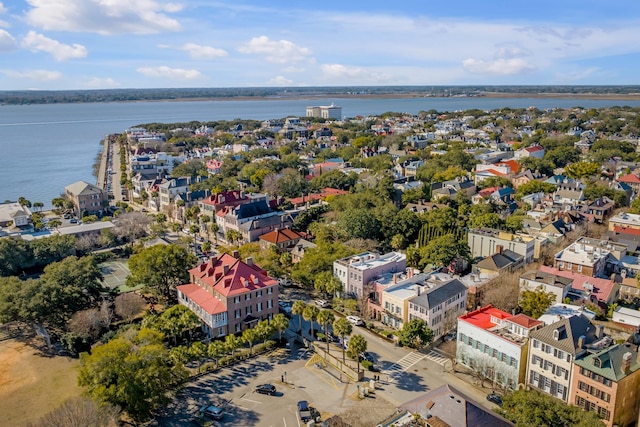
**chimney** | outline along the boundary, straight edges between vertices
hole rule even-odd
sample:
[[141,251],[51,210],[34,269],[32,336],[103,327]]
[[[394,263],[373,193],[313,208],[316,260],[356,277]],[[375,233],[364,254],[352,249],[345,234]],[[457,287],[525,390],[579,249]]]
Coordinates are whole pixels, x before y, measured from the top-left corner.
[[224,264],[226,265],[223,265],[223,274],[226,276],[228,273],[229,269],[229,265],[228,264]]
[[496,248],[496,253],[501,254],[503,253],[503,245],[497,245]]
[[247,257],[245,261],[246,264],[250,266],[253,266],[253,258],[251,257]]
[[238,250],[234,250],[232,253],[232,255],[235,259],[239,259],[239,252]]
[[393,284],[396,284],[397,282],[397,274],[395,273],[393,273]]
[[598,325],[596,331],[596,337],[599,339],[603,337],[604,337],[604,326],[602,325]]
[[414,271],[412,267],[411,266],[408,270],[407,275],[408,278],[412,278],[414,274]]
[[416,296],[420,296],[421,292],[421,287],[420,285],[416,285],[416,289],[415,287],[416,292]]
[[624,373],[626,374],[630,373],[631,363],[633,356],[631,352],[627,352],[623,354],[621,368]]
[[583,335],[581,335],[578,340],[578,346],[576,346],[580,349],[583,349],[585,345],[585,343],[586,337]]

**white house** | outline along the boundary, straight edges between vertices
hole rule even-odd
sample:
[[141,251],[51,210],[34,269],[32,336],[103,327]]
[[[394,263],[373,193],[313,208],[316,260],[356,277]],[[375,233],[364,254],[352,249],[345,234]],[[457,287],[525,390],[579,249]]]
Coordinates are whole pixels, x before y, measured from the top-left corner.
[[462,364],[477,372],[482,372],[485,377],[500,385],[512,390],[517,389],[518,385],[524,382],[525,377],[530,333],[543,325],[542,322],[522,314],[513,315],[495,308],[489,305],[459,317],[458,323],[457,351],[456,356],[457,362]]

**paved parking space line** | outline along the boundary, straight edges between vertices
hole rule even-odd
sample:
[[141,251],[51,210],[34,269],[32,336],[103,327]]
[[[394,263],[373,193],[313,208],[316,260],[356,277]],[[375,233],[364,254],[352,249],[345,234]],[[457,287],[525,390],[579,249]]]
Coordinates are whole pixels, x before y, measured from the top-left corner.
[[254,403],[261,404],[262,402],[246,398],[247,397],[242,397],[241,400],[242,400]]

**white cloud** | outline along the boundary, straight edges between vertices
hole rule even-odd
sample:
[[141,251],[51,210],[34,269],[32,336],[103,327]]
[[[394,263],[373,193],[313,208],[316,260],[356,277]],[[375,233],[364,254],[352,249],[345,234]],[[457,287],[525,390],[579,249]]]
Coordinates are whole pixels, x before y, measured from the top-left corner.
[[362,84],[368,84],[388,82],[391,78],[388,74],[384,73],[370,71],[360,67],[350,67],[340,64],[322,64],[321,69],[326,78],[339,82],[344,81],[357,81]]
[[201,78],[203,75],[197,70],[191,69],[191,70],[176,68],[171,68],[167,66],[161,66],[157,67],[141,67],[136,70],[143,75],[150,77],[159,78],[165,78],[175,80],[191,80]]
[[255,54],[264,56],[266,60],[273,63],[282,64],[292,62],[298,62],[308,59],[311,54],[310,49],[298,46],[287,40],[272,41],[268,37],[264,36],[254,37],[247,43],[238,48],[239,52],[247,54]]
[[288,67],[281,68],[283,72],[292,73],[298,73],[305,72],[307,69],[303,67],[288,66]]
[[168,49],[175,49],[182,50],[186,52],[194,59],[214,59],[228,56],[228,52],[223,49],[216,48],[211,46],[201,45],[193,43],[185,43],[184,45],[177,47],[170,45],[162,44],[158,45],[159,48]]
[[278,76],[268,81],[269,86],[270,85],[279,86],[292,86],[294,82],[290,79],[285,78],[287,77],[282,76]]
[[48,81],[57,80],[63,77],[61,73],[57,71],[41,70],[27,70],[23,71],[7,70],[3,70],[2,73],[11,78],[26,79],[38,81]]
[[85,82],[85,87],[94,89],[111,88],[118,87],[121,85],[112,78],[104,78],[94,77]]
[[474,59],[470,58],[463,61],[463,67],[468,71],[472,73],[482,74],[505,75],[513,75],[531,72],[537,68],[520,58],[504,59],[500,58],[492,61],[488,61],[480,59]]
[[17,44],[15,39],[11,34],[4,30],[0,29],[0,52],[4,52],[12,50],[16,47]]
[[67,45],[32,31],[28,31],[30,32],[23,38],[22,43],[23,46],[35,52],[41,51],[51,54],[56,61],[64,61],[69,59],[86,57],[88,52],[86,48],[79,44]]
[[124,33],[145,34],[180,30],[181,26],[179,22],[166,14],[176,12],[181,9],[181,5],[153,0],[25,0],[32,8],[26,12],[26,20],[31,25],[46,30],[84,32],[104,34],[119,34]]
[[0,14],[4,14],[7,13],[8,9],[4,6],[2,2],[0,2]]

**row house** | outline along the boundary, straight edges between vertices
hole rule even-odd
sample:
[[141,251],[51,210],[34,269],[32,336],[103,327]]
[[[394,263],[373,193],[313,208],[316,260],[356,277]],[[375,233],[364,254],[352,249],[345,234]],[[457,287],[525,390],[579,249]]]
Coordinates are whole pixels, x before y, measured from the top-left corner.
[[626,212],[621,212],[616,215],[609,218],[608,225],[608,231],[617,231],[623,233],[627,230],[640,230],[640,215]]
[[573,382],[574,366],[576,361],[586,356],[588,350],[598,350],[609,346],[612,341],[610,337],[604,334],[602,326],[596,327],[585,315],[580,315],[566,318],[545,326],[531,333],[532,344],[529,353],[527,377],[527,389],[534,389],[554,397],[566,403],[570,403],[571,387]]
[[443,199],[455,199],[460,194],[467,199],[470,199],[477,191],[476,186],[472,180],[470,180],[466,177],[459,177],[453,180],[436,183],[431,184],[432,199],[435,201],[439,201]]
[[619,284],[610,279],[594,277],[565,270],[560,270],[556,268],[542,265],[539,270],[543,272],[567,278],[571,280],[571,289],[568,294],[570,298],[579,300],[583,302],[592,302],[603,307],[614,302],[618,299],[619,288]]
[[606,197],[600,197],[588,203],[587,203],[582,212],[593,222],[601,224],[605,222],[607,218],[611,215],[616,205],[614,201]]
[[254,326],[259,320],[271,319],[278,311],[278,282],[270,277],[248,257],[244,263],[240,259],[236,250],[232,255],[223,253],[188,271],[191,283],[177,286],[178,301],[196,314],[202,322],[203,331],[211,338],[223,337],[230,334],[236,334]]
[[538,270],[532,270],[521,275],[519,281],[519,290],[520,294],[525,291],[535,291],[540,289],[547,294],[553,294],[555,303],[562,303],[571,289],[573,280],[572,279],[549,273]]
[[375,278],[385,273],[393,273],[405,271],[406,265],[406,255],[399,252],[392,252],[382,255],[372,252],[365,252],[360,254],[333,261],[333,274],[341,281],[343,288],[346,293],[362,297],[365,293],[365,285],[367,285]]
[[589,355],[575,362],[574,372],[569,402],[586,410],[596,412],[607,427],[636,425],[640,411],[640,354],[637,347],[629,342],[612,346]]
[[191,184],[199,181],[200,177],[195,178],[193,177],[180,177],[170,179],[158,185],[159,195],[159,206],[160,210],[168,210],[170,206],[177,196],[187,194],[190,190]]
[[523,314],[513,315],[488,305],[457,318],[458,330],[456,357],[457,362],[477,372],[481,372],[484,377],[510,390],[516,390],[525,380],[530,337],[537,329],[543,326],[542,322]]

